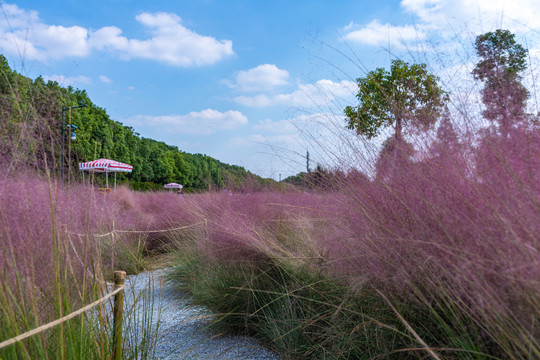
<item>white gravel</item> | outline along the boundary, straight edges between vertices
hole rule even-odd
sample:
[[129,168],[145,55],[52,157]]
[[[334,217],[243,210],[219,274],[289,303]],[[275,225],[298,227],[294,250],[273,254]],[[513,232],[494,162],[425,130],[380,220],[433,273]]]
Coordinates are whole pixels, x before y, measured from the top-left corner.
[[[165,270],[157,270],[127,277],[126,281],[125,302],[125,329],[124,338],[131,344],[143,343],[146,339],[154,337],[158,340],[150,353],[156,359],[255,359],[259,360],[274,359],[281,359],[278,355],[265,348],[254,338],[243,336],[223,336],[212,331],[208,327],[212,320],[212,316],[207,309],[200,306],[190,305],[190,297],[175,290],[165,280]],[[146,337],[142,329],[149,329],[153,332]],[[144,311],[151,307],[152,311]],[[137,299],[134,306],[134,299]]]

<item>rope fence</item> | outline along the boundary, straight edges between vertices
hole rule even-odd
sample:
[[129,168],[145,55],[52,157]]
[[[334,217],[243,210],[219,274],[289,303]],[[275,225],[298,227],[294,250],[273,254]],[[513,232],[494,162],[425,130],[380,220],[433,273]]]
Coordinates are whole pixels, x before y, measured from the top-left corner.
[[[204,224],[204,225],[208,224],[205,218],[203,221],[196,223],[184,226],[173,228],[168,229],[150,230],[118,230],[114,229],[114,222],[113,225],[113,230],[107,233],[101,234],[92,234],[93,237],[98,238],[111,236],[115,234],[126,233],[158,233],[178,231]],[[72,234],[83,237],[87,235],[84,234],[74,233]]]
[[169,232],[181,230],[197,226],[202,224],[206,224],[205,220],[197,223],[185,226],[175,228],[158,230],[145,230],[141,231],[135,230],[113,230],[113,232],[120,233],[154,233]]
[[[125,288],[124,281],[126,274],[124,271],[115,271],[115,290],[96,301],[70,314],[43,325],[0,343],[0,349],[16,343],[37,334],[61,324],[66,321],[71,319],[99,305],[115,295],[115,309],[116,309],[116,305],[121,299],[123,303],[123,292]],[[116,323],[118,323],[116,311],[114,312],[115,319],[115,330],[117,327]],[[121,313],[119,322],[121,322]]]
[[[122,356],[122,330],[123,304],[126,272],[122,271],[114,271],[115,290],[90,304],[85,306],[78,310],[60,318],[9,339],[0,342],[0,349],[4,348],[59,325],[86,312],[108,300],[114,296],[113,323],[113,350],[112,359],[116,360],[120,360]],[[191,228],[202,224],[207,225],[207,220],[205,220],[189,225],[169,229],[151,230],[115,230],[113,221],[111,231],[103,234],[92,234],[93,237],[100,238],[110,236],[114,239],[114,234],[131,233],[159,233],[176,231]],[[70,241],[71,246],[80,261],[82,262],[76,251],[72,242]],[[82,237],[86,234],[71,233]]]

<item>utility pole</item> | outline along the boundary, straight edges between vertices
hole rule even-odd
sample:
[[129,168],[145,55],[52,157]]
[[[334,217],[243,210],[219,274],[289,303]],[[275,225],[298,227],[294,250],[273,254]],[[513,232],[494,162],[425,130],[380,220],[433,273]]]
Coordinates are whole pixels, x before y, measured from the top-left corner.
[[310,171],[309,158],[309,151],[307,151],[306,157],[307,173],[311,172]]
[[[84,104],[72,107],[62,107],[62,139],[61,162],[61,174],[62,184],[64,184],[64,179],[65,147],[65,115],[64,115],[66,110],[69,110],[71,115],[71,108],[72,109],[80,108],[85,107],[89,105]],[[71,139],[75,140],[75,133],[74,131],[77,127],[71,124],[71,116],[70,117],[70,121],[69,130],[72,131],[71,138]]]

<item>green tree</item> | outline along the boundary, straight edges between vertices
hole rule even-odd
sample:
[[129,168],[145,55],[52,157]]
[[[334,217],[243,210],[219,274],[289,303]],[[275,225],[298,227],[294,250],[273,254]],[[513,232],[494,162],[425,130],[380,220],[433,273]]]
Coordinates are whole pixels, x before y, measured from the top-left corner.
[[175,174],[175,181],[179,182],[181,184],[187,184],[189,180],[191,171],[189,163],[187,163],[184,159],[184,158],[183,154],[178,151],[176,151],[175,153],[174,151]]
[[38,171],[47,168],[58,173],[61,166],[62,120],[62,108],[83,104],[88,106],[66,114],[66,121],[78,127],[76,141],[70,141],[67,133],[65,165],[69,180],[80,176],[76,163],[102,158],[109,158],[134,165],[132,174],[118,174],[118,182],[128,180],[135,189],[148,190],[162,190],[163,183],[172,181],[179,182],[194,190],[208,189],[210,181],[215,184],[241,187],[259,178],[240,167],[228,165],[201,154],[190,154],[181,151],[176,147],[151,139],[143,138],[131,128],[111,119],[106,110],[92,103],[85,91],[70,87],[64,88],[54,81],[44,81],[41,76],[33,80],[12,70],[4,56],[0,55],[0,163],[8,165],[7,171],[32,168]]
[[358,90],[359,106],[347,106],[344,111],[347,118],[347,127],[368,138],[376,137],[384,128],[393,127],[396,140],[401,141],[404,126],[425,130],[434,124],[444,109],[448,97],[438,84],[439,78],[428,72],[425,64],[409,64],[400,60],[393,60],[390,71],[380,68],[370,72],[363,78],[357,78]]
[[529,93],[521,83],[521,77],[520,73],[526,69],[526,62],[527,50],[515,41],[515,36],[510,31],[498,29],[494,32],[489,32],[477,37],[475,43],[476,52],[481,59],[476,65],[472,72],[474,78],[485,83],[482,93],[482,100],[486,108],[483,114],[486,119],[499,123],[501,132],[506,135],[513,123],[526,119],[525,106]]

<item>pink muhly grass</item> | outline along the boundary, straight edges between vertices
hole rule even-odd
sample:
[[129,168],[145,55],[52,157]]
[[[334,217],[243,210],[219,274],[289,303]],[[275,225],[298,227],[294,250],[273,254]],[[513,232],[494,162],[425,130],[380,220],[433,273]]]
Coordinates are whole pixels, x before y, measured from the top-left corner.
[[[419,162],[407,159],[391,163],[394,167],[385,173],[385,177],[359,186],[354,184],[347,191],[348,198],[342,212],[355,239],[347,244],[357,276],[365,282],[367,277],[383,290],[401,300],[418,301],[411,293],[411,289],[420,290],[425,298],[422,302],[436,301],[437,297],[447,297],[469,315],[498,342],[504,345],[504,325],[514,333],[519,329],[531,329],[516,336],[538,338],[538,331],[533,328],[538,319],[540,294],[538,285],[540,256],[537,235],[540,231],[540,194],[537,183],[540,178],[540,141],[538,130],[515,128],[504,137],[490,133],[485,134],[477,148],[459,151],[462,146],[454,140],[445,143],[440,139],[433,144],[432,149]],[[532,347],[540,348],[536,342]]]
[[288,261],[292,264],[315,267],[348,282],[359,291],[366,286],[375,287],[393,302],[415,304],[420,307],[440,306],[436,311],[451,314],[456,309],[473,323],[482,336],[497,344],[509,356],[526,353],[524,346],[539,352],[537,321],[540,310],[540,254],[537,236],[540,231],[540,193],[537,183],[540,178],[540,140],[537,129],[515,128],[505,136],[483,133],[475,147],[460,142],[460,138],[448,123],[440,127],[438,138],[431,143],[427,151],[416,155],[381,161],[378,176],[371,180],[358,174],[344,179],[338,192],[232,194],[207,194],[194,197],[190,200],[199,217],[208,220],[208,241],[203,249],[216,261]]
[[44,177],[22,173],[16,176],[1,176],[0,181],[0,217],[2,224],[0,231],[2,255],[0,262],[1,266],[16,263],[20,271],[30,273],[36,269],[39,276],[45,276],[52,265],[52,253],[55,237],[61,241],[65,255],[73,258],[75,266],[90,266],[91,262],[88,256],[94,256],[98,244],[108,239],[94,237],[111,231],[114,225],[115,229],[135,230],[139,228],[147,229],[152,221],[148,219],[154,214],[149,215],[134,206],[127,206],[113,195],[100,193],[82,185],[63,187],[54,180],[50,181]]
[[[318,216],[323,206],[325,196],[309,194],[270,192],[242,194],[235,193],[231,195],[220,193],[212,193],[192,196],[188,201],[195,212],[199,214],[199,218],[206,220],[208,240],[205,251],[215,257],[220,258],[240,261],[245,260],[265,259],[269,256],[278,256],[277,252],[283,252],[292,251],[281,243],[287,237],[295,237],[300,231],[302,217],[309,219]],[[298,247],[307,242],[305,240],[298,239]]]

